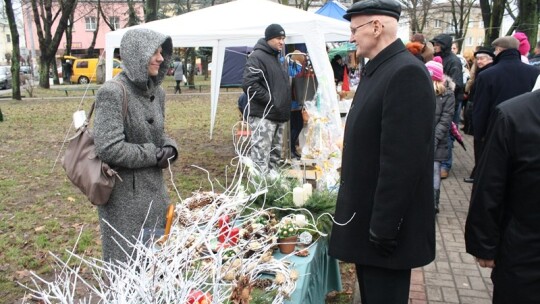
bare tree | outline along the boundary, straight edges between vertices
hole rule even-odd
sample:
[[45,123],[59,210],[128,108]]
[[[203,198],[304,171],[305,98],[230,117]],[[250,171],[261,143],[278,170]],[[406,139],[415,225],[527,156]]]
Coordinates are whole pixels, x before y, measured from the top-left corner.
[[[313,1],[314,0],[294,0],[295,2],[295,7],[303,10],[308,11],[308,10],[311,5]],[[288,2],[287,0],[287,6],[289,3]]]
[[468,27],[471,10],[476,0],[450,0],[451,13],[452,19],[452,26],[454,30],[455,38],[454,40],[458,42],[458,48],[461,49],[463,44],[464,37],[466,36]]
[[139,18],[136,11],[134,4],[135,1],[133,0],[127,0],[128,8],[128,21],[126,25],[126,27],[134,26],[135,25],[139,24],[141,20]]
[[101,1],[99,0],[97,2],[96,15],[96,27],[94,31],[93,32],[92,40],[87,50],[87,57],[91,58],[94,57],[94,52],[98,34],[99,33],[100,25],[100,9],[99,9]]
[[[62,37],[68,25],[68,21],[79,0],[57,0],[53,6],[53,0],[29,0],[32,10],[34,21],[36,27],[39,44],[40,53],[39,70],[39,86],[43,88],[49,88],[49,69],[51,65],[54,67],[56,66],[55,56]],[[58,21],[56,28],[53,36],[53,24]]]
[[19,36],[13,6],[11,0],[4,0],[6,13],[8,21],[11,34],[12,42],[12,60],[11,64],[12,82],[12,98],[16,100],[21,100],[20,81],[20,59]]
[[[514,6],[512,2],[506,3],[506,10],[510,16],[514,19],[512,26],[508,30],[506,35],[511,35],[515,31],[519,31],[525,33],[529,40],[531,46],[535,46],[537,42],[538,28],[539,21],[540,15],[540,0],[519,0]],[[516,17],[515,10],[516,5],[517,7],[517,15]]]
[[412,33],[423,33],[424,29],[429,21],[428,17],[434,0],[400,0],[400,3],[404,6],[410,21],[410,29]]
[[503,16],[505,10],[505,6],[506,0],[479,0],[480,5],[482,13],[482,17],[484,25],[485,32],[484,45],[489,46],[493,40],[499,37],[502,24]]
[[158,20],[159,0],[146,0],[145,9],[145,21],[148,22]]

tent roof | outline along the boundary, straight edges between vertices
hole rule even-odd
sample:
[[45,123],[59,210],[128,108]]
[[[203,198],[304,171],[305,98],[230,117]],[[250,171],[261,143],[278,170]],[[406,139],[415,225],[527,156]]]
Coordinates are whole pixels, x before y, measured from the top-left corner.
[[331,0],[332,1],[328,1],[314,13],[326,16],[339,20],[348,22],[347,20],[343,18],[343,15],[345,15],[347,8],[337,1]]
[[345,41],[349,39],[349,25],[331,18],[265,0],[238,0],[194,11],[181,15],[114,31],[107,34],[106,39],[107,46],[119,47],[122,36],[127,30],[140,27],[152,29],[172,37],[173,45],[185,47],[212,46],[218,41],[228,46],[254,45],[258,39],[264,36],[264,30],[269,24],[276,23],[280,24],[285,30],[287,37],[286,43],[300,43],[305,42],[304,36],[309,32],[314,31],[318,34],[323,34],[326,41]]

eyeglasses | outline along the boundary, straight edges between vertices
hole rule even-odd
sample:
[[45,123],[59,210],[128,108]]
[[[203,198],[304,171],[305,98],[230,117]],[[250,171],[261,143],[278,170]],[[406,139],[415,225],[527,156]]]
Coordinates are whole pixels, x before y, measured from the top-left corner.
[[369,21],[356,27],[352,28],[350,28],[351,32],[351,35],[355,35],[356,31],[360,28],[366,25],[373,23],[376,20],[372,20],[370,21]]

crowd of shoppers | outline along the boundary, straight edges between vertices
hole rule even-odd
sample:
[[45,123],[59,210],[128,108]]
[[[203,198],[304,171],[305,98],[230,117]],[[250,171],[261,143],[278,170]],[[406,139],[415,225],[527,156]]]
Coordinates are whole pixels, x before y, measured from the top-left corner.
[[[539,303],[538,263],[540,235],[539,179],[540,157],[540,92],[529,93],[539,78],[540,44],[536,45],[533,57],[527,58],[530,48],[527,37],[521,32],[499,38],[491,43],[492,48],[477,48],[469,76],[465,77],[464,68],[469,68],[452,50],[455,46],[450,35],[441,34],[428,41],[422,34],[415,34],[407,46],[397,36],[402,6],[395,0],[356,1],[343,17],[350,21],[350,42],[356,45],[356,56],[368,59],[348,114],[344,131],[341,176],[334,220],[347,225],[334,225],[329,243],[329,255],[355,265],[363,304],[408,303],[411,269],[426,265],[435,259],[435,222],[439,207],[441,179],[448,177],[452,164],[453,137],[450,131],[453,123],[460,126],[464,93],[468,95],[465,132],[473,135],[475,164],[465,182],[473,183],[465,236],[467,252],[473,255],[481,266],[493,268],[493,303]],[[124,62],[124,71],[101,87],[96,98],[95,134],[96,152],[100,159],[116,167],[124,182],[116,184],[108,204],[98,207],[104,260],[116,263],[127,261],[132,253],[128,242],[137,238],[143,228],[163,228],[168,199],[162,173],[178,156],[177,144],[164,133],[165,92],[160,86],[170,66],[172,51],[172,38],[150,30],[128,30],[122,39],[120,51]],[[266,174],[278,169],[282,157],[283,131],[291,115],[292,98],[291,77],[283,52],[286,37],[285,30],[280,24],[270,24],[246,61],[243,79],[243,110],[251,128],[251,157],[260,173]],[[175,65],[176,93],[181,93],[182,65],[178,59]],[[336,83],[343,75],[341,58],[338,54],[333,60]],[[123,99],[129,99],[127,117],[123,114]]]

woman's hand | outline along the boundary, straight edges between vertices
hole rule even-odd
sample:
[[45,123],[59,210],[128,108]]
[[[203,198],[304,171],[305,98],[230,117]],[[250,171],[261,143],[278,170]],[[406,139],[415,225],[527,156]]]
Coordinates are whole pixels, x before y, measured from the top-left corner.
[[157,161],[157,165],[158,167],[163,169],[168,167],[169,165],[169,159],[171,163],[176,159],[177,155],[176,150],[171,146],[165,146],[161,148],[160,148],[156,154]]

